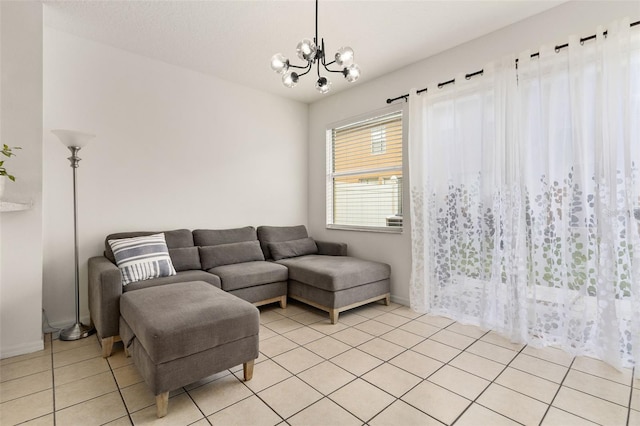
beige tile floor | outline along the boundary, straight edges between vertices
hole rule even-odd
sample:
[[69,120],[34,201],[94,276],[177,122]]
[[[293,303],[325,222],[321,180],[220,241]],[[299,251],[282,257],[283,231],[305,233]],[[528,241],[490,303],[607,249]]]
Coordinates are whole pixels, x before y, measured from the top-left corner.
[[595,359],[571,356],[554,348],[538,349],[511,343],[494,333],[439,317],[419,315],[400,305],[373,304],[341,315],[339,324],[331,326],[325,313],[293,302],[285,311],[275,305],[261,308],[261,352],[251,381],[243,383],[241,365],[171,392],[168,417],[156,420],[154,398],[129,358],[125,358],[121,344],[116,345],[113,355],[106,360],[102,358],[96,336],[73,342],[62,342],[47,336],[44,351],[0,360],[0,425],[127,425],[136,424],[189,425],[453,425],[640,425],[640,380],[632,380],[632,370],[618,371]]

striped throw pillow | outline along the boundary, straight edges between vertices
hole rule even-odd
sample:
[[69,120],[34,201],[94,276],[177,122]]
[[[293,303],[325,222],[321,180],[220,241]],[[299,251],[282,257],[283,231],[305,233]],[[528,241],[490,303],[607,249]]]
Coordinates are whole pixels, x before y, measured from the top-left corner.
[[108,242],[112,249],[117,265],[121,272],[123,285],[139,281],[155,278],[176,275],[176,272],[172,263],[166,243],[164,233],[123,239],[109,240]]

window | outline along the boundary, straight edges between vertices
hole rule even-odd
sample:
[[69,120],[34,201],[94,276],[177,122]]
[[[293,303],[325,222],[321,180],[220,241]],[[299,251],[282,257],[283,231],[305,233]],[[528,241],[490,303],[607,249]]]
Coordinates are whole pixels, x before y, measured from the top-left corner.
[[363,119],[327,129],[327,227],[332,228],[385,231],[402,232],[402,215],[403,193],[402,188],[403,148],[402,110]]
[[384,126],[379,126],[371,129],[371,153],[375,155],[382,154],[386,153],[386,135]]

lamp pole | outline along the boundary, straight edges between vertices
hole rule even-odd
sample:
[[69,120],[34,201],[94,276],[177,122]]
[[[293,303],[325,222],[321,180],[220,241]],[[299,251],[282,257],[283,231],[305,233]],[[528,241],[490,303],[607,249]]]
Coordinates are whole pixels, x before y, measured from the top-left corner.
[[74,252],[75,286],[75,324],[61,330],[59,339],[66,341],[78,340],[89,336],[95,333],[95,327],[84,325],[80,321],[79,282],[79,251],[78,228],[78,212],[77,189],[77,170],[81,159],[78,155],[79,150],[95,135],[91,135],[79,132],[64,130],[55,130],[52,131],[71,152],[71,155],[68,159],[73,170],[73,189],[74,211]]

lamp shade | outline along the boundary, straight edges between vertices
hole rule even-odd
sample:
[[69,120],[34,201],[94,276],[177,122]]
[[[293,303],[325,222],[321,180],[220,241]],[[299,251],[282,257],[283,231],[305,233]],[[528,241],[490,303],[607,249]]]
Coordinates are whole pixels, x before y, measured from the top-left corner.
[[81,148],[87,145],[91,139],[92,139],[97,135],[77,131],[60,129],[56,129],[51,131],[52,133],[56,135],[63,144],[68,147],[74,147]]

